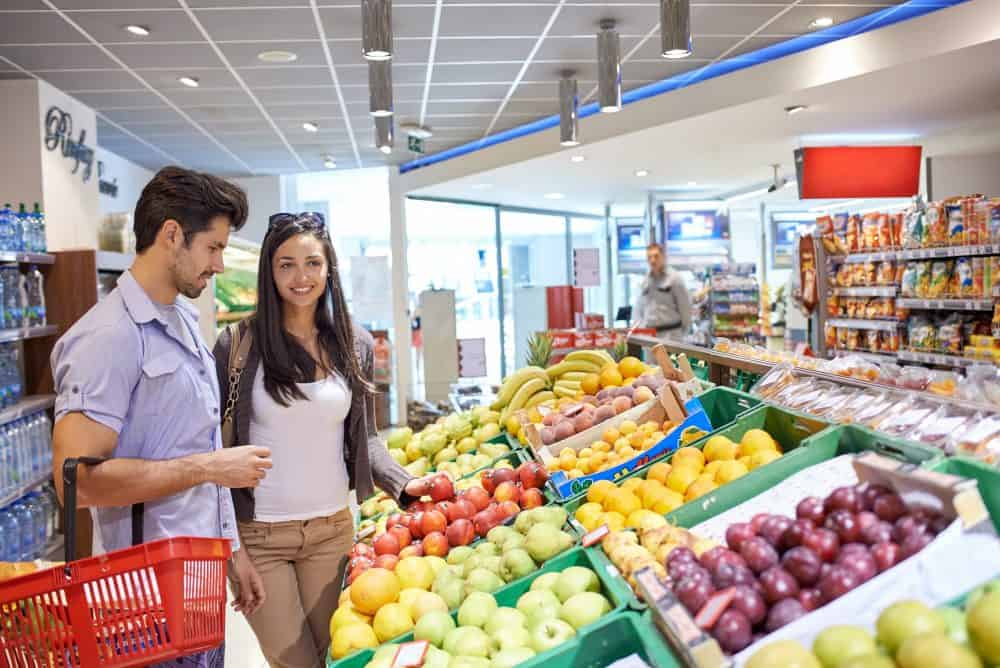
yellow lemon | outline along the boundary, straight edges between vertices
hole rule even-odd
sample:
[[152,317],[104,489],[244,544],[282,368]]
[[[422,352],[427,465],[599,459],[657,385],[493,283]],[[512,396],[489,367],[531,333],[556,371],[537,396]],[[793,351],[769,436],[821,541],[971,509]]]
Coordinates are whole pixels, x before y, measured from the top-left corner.
[[704,447],[704,456],[708,461],[725,460],[736,460],[740,454],[738,445],[722,435],[709,438]]
[[582,471],[583,473],[588,474],[592,472],[590,461],[590,458],[578,458],[576,468]]
[[638,431],[630,436],[629,441],[630,446],[636,449],[641,449],[643,443],[646,439],[646,432]]
[[367,624],[349,624],[338,628],[332,638],[330,650],[332,658],[339,659],[359,649],[378,647],[379,640],[373,628]]
[[638,488],[641,487],[644,480],[641,478],[629,478],[621,483],[620,488],[627,491],[635,493]]
[[335,634],[338,629],[349,624],[370,624],[373,617],[357,612],[349,602],[348,602],[339,606],[331,617],[330,624],[330,631],[331,637]]
[[718,488],[718,486],[714,481],[708,480],[697,480],[689,487],[685,494],[685,501],[691,501]]
[[764,450],[759,452],[758,452],[751,457],[751,470],[770,463],[782,457],[782,453],[772,450]]
[[654,442],[658,443],[665,438],[665,433],[659,430],[655,430],[650,433],[650,437]]
[[613,444],[617,439],[621,437],[621,433],[617,429],[613,428],[609,428],[603,432],[602,438],[606,443]]
[[576,451],[572,448],[568,447],[564,447],[559,453],[560,457],[571,455],[576,456]]
[[622,435],[630,435],[636,432],[638,428],[637,424],[633,421],[629,420],[626,420],[619,425],[619,430]]
[[629,491],[620,489],[608,494],[603,505],[607,511],[619,513],[623,518],[627,518],[631,513],[642,508],[641,501],[636,495]]
[[600,382],[600,378],[598,374],[588,374],[580,381],[580,388],[585,394],[592,395],[596,395],[601,387]]
[[651,434],[657,430],[658,426],[656,422],[648,421],[641,425],[640,430],[647,434]]
[[778,445],[772,437],[766,431],[759,429],[751,429],[745,433],[741,440],[742,454],[751,456],[759,452],[766,450],[771,450],[780,451]]
[[567,472],[567,477],[571,479],[576,479],[584,476],[586,474],[579,469],[575,468]]
[[746,455],[740,457],[737,461],[743,464],[748,470],[753,468],[752,466],[751,457]]
[[599,381],[602,388],[621,386],[624,380],[622,375],[614,364],[610,364],[606,366],[602,370],[599,376]]
[[671,462],[674,467],[684,467],[693,468],[701,472],[705,465],[705,454],[697,448],[693,447],[684,447],[677,450],[671,459]]
[[623,461],[627,461],[635,457],[636,453],[635,449],[631,447],[627,447],[622,450],[619,453]]
[[722,465],[724,461],[720,460],[716,460],[707,464],[703,470],[703,474],[709,474],[715,476]]
[[721,485],[732,481],[747,474],[749,471],[745,465],[738,461],[724,461],[715,475],[715,482]]
[[558,471],[561,469],[560,462],[560,458],[553,458],[546,464],[546,468],[550,473]]
[[623,377],[636,377],[640,376],[644,373],[645,367],[642,361],[633,356],[625,356],[618,364],[618,369]]
[[605,512],[602,516],[598,526],[605,524],[607,524],[610,531],[614,532],[624,530],[625,526],[626,518],[618,512]]
[[574,517],[589,531],[596,527],[596,523],[604,511],[603,506],[599,503],[593,502],[589,502],[580,506],[574,514]]
[[593,449],[588,447],[581,449],[577,455],[578,458],[583,459],[589,459],[593,453]]
[[641,445],[641,450],[647,450],[651,448],[656,445],[658,441],[650,437],[650,438],[645,439]]
[[609,493],[617,489],[613,482],[606,480],[599,480],[590,485],[587,491],[586,497],[588,502],[601,504]]
[[614,449],[616,452],[621,450],[627,447],[630,447],[630,442],[627,437],[623,437],[616,440],[614,444]]
[[598,453],[606,453],[611,452],[612,444],[604,441],[596,442],[591,446],[593,450]]
[[565,470],[570,470],[574,468],[576,464],[576,457],[575,453],[571,451],[569,452],[563,451],[565,452],[561,453],[559,458],[561,467]]
[[684,504],[684,497],[678,492],[669,489],[665,489],[660,492],[655,494],[653,502],[650,509],[654,512],[663,515],[673,511]]
[[640,499],[644,507],[649,508],[649,503],[648,499],[651,493],[655,492],[658,489],[664,489],[663,485],[657,481],[647,479],[642,481],[641,485],[634,491]]
[[689,486],[699,477],[699,471],[689,466],[675,466],[668,475],[667,480],[667,487],[672,490],[680,494],[684,494]]
[[663,484],[666,484],[666,479],[672,468],[672,464],[665,462],[657,462],[650,467],[645,477],[650,480],[655,480]]
[[629,514],[626,520],[626,528],[631,528],[635,529],[640,527],[644,518],[648,515],[655,517],[660,517],[655,513],[646,509],[640,509]]

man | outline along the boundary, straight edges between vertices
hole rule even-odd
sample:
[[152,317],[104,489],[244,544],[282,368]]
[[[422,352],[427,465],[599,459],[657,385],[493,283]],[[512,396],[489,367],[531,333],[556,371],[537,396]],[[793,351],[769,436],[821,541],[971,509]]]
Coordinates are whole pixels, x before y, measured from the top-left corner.
[[651,243],[647,248],[647,260],[649,267],[649,272],[642,284],[640,294],[636,303],[633,319],[637,326],[655,329],[658,338],[668,338],[679,340],[691,329],[691,307],[689,294],[680,274],[667,268],[663,246],[657,243]]
[[[247,199],[242,189],[219,178],[174,167],[163,168],[145,187],[135,209],[136,261],[120,278],[116,289],[92,309],[56,343],[51,359],[57,395],[53,441],[55,489],[62,493],[62,467],[65,459],[86,456],[112,458],[96,466],[79,466],[77,496],[79,506],[94,508],[104,546],[110,551],[133,544],[132,505],[142,503],[142,541],[174,536],[226,537],[239,549],[237,527],[229,488],[256,487],[271,465],[269,449],[249,445],[224,449],[221,444],[219,395],[213,356],[199,336],[196,308],[176,297],[198,298],[214,275],[224,271],[222,255],[232,229],[240,230],[247,218]],[[224,650],[220,649],[162,665],[222,668]],[[242,588],[253,590],[260,601],[264,591],[254,572],[241,568],[239,557],[233,561]]]

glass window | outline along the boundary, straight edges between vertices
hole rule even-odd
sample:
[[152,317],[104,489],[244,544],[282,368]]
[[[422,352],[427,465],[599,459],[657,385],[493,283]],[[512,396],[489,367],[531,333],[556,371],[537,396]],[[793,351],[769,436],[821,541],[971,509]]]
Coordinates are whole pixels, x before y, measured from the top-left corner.
[[597,248],[599,252],[600,272],[600,286],[584,288],[584,307],[586,312],[604,315],[606,324],[612,324],[611,318],[615,314],[609,314],[608,293],[608,246],[604,220],[585,218],[570,218],[572,249],[583,248]]

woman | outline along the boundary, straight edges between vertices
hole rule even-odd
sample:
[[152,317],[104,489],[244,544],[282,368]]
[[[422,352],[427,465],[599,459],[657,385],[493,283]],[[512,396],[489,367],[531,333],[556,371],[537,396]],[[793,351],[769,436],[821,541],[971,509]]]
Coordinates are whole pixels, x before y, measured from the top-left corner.
[[[407,491],[419,493],[419,482],[393,461],[376,434],[372,396],[373,338],[353,323],[347,311],[333,248],[321,214],[274,214],[260,252],[257,314],[240,325],[239,338],[252,337],[245,366],[238,378],[233,409],[234,445],[253,444],[271,448],[273,467],[257,489],[233,490],[242,547],[234,557],[234,586],[238,589],[235,607],[245,612],[271,667],[304,668],[322,667],[329,642],[329,621],[339,597],[341,565],[352,544],[354,526],[348,506],[349,488],[362,500],[373,493],[375,485],[405,504],[414,498]],[[214,350],[223,406],[229,406],[229,364],[233,335],[228,328],[220,337]]]

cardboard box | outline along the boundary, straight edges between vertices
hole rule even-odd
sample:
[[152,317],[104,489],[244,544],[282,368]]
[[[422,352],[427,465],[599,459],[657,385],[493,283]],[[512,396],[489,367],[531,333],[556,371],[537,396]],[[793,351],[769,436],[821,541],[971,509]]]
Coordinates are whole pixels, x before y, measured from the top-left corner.
[[618,334],[614,330],[602,329],[598,329],[593,332],[595,348],[612,348],[616,343]]
[[574,330],[560,330],[554,329],[547,332],[552,340],[552,346],[554,350],[565,349],[569,349],[574,347]]
[[574,342],[574,348],[589,349],[594,347],[594,332],[591,330],[577,330],[573,332]]

